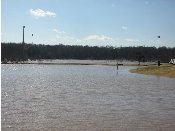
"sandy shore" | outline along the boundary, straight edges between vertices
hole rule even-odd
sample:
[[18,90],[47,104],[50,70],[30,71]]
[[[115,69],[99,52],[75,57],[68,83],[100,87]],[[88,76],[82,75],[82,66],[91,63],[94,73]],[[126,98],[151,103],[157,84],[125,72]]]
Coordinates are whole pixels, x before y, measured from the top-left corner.
[[175,65],[169,64],[164,64],[160,66],[153,65],[155,66],[151,65],[141,68],[133,69],[130,70],[131,73],[136,73],[148,75],[164,76],[167,77],[175,78]]

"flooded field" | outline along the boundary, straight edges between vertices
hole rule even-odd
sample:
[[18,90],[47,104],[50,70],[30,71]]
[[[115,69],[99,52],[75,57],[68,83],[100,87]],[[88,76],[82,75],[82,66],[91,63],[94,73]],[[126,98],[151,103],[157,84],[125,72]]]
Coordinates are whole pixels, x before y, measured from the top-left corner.
[[175,129],[175,79],[171,78],[153,76],[149,76],[129,73],[128,70],[135,67],[120,66],[118,71],[115,66],[89,65],[56,65],[18,64],[2,64],[1,67],[1,113],[1,126],[3,131],[8,130],[40,130],[49,131],[47,130],[60,131],[66,130],[75,131],[98,131],[102,130],[107,131],[112,131],[116,130],[123,131],[140,131],[145,130],[160,131],[158,130],[167,131],[171,131]]

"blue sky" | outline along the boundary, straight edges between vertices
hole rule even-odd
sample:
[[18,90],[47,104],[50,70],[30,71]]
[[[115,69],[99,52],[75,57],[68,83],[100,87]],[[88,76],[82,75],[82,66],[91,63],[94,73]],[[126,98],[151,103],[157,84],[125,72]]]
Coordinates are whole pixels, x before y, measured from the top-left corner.
[[[48,44],[52,45],[62,43],[62,44],[77,45],[104,46],[109,45],[117,47],[124,46],[154,46],[158,47],[160,46],[175,47],[175,0],[1,0],[1,42],[22,42],[22,26],[25,25],[25,42],[28,43],[44,44]],[[160,34],[160,39],[156,38]]]

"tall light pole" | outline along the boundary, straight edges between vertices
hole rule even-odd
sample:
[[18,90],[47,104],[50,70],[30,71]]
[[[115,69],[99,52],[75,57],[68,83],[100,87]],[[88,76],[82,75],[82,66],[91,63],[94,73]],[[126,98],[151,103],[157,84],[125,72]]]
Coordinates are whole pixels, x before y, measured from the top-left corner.
[[23,26],[23,36],[22,49],[23,47],[22,52],[22,59],[24,63],[25,58],[25,54],[24,49],[25,49],[24,44],[25,46],[24,39],[24,30],[25,26]]
[[[160,66],[160,57],[159,55],[158,66]],[[161,36],[157,36],[158,40],[160,37]]]
[[25,26],[23,26],[23,45],[24,43],[24,30]]

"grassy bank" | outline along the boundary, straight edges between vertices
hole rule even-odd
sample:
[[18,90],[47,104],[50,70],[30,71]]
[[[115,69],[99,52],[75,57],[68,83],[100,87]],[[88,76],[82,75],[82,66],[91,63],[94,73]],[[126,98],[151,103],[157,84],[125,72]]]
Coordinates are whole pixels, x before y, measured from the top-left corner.
[[168,77],[175,78],[175,65],[168,64],[164,64],[160,66],[152,65],[141,68],[133,69],[130,70],[131,73],[136,73],[148,75],[152,75],[163,76]]

